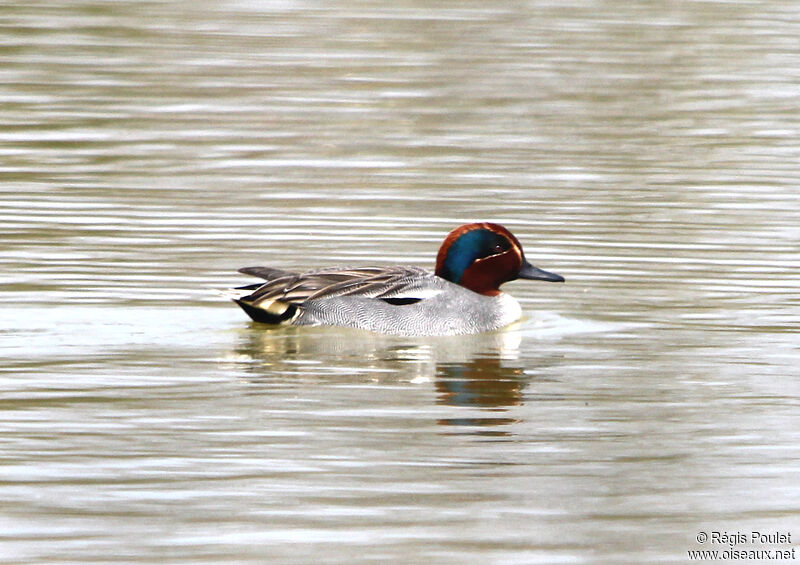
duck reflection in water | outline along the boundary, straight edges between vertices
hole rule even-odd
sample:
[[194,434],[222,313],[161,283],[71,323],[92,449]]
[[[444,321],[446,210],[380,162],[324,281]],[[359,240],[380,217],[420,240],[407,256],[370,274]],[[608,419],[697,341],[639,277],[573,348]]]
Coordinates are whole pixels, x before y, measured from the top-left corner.
[[[465,407],[476,407],[498,413],[506,412],[509,407],[523,404],[522,391],[525,385],[525,374],[521,367],[504,365],[499,357],[478,357],[465,364],[442,363],[437,369],[437,377],[435,383],[438,394],[438,404]],[[443,418],[438,420],[441,425],[462,426],[494,426],[514,423],[517,419],[505,417],[470,416],[458,418]]]
[[230,359],[244,363],[253,382],[263,382],[263,378],[310,377],[315,382],[380,382],[386,384],[401,381],[419,383],[433,381],[437,392],[437,404],[457,408],[455,415],[450,409],[437,422],[445,426],[495,427],[513,423],[517,419],[501,415],[512,407],[523,404],[523,391],[528,379],[519,360],[520,331],[514,327],[495,332],[469,336],[418,338],[379,335],[357,330],[330,327],[300,328],[291,327],[266,329],[262,324],[255,323],[243,331],[239,344]]

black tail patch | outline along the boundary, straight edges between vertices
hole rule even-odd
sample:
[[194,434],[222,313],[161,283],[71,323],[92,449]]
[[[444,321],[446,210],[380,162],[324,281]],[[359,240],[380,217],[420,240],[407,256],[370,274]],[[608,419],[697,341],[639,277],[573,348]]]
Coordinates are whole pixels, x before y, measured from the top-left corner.
[[257,322],[276,325],[293,317],[297,311],[297,307],[293,305],[289,305],[285,312],[281,314],[274,314],[260,308],[255,307],[248,303],[238,299],[233,299],[248,315],[251,319]]

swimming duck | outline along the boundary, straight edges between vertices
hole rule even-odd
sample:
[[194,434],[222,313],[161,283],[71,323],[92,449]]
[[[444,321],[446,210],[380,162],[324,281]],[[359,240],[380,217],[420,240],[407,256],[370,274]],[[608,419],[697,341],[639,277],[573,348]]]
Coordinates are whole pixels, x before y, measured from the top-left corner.
[[483,222],[463,225],[448,233],[438,252],[435,272],[412,266],[333,268],[298,273],[267,267],[250,267],[239,269],[241,273],[259,277],[266,281],[237,288],[247,294],[233,300],[255,321],[270,324],[347,326],[387,334],[421,336],[471,334],[498,329],[519,320],[522,312],[517,300],[498,289],[502,284],[519,278],[564,283],[562,276],[534,267],[525,258],[519,240],[508,230],[499,224]]

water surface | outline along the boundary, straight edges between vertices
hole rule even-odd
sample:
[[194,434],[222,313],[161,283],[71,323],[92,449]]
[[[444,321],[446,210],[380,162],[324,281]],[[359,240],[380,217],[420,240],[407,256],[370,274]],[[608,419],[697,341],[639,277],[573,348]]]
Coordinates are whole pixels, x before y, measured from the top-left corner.
[[[798,362],[800,199],[798,7],[791,1],[641,3],[608,1],[403,4],[216,1],[196,2],[13,2],[0,8],[0,224],[0,525],[0,563],[645,563],[686,563],[689,549],[727,549],[695,541],[699,531],[790,531],[800,540],[800,440]],[[235,269],[260,263],[282,268],[405,263],[431,267],[446,232],[475,219],[502,222],[520,238],[532,263],[567,277],[565,286],[518,280],[505,287],[522,302],[525,320],[501,332],[458,338],[397,338],[332,328],[264,329],[216,291],[248,280]]]

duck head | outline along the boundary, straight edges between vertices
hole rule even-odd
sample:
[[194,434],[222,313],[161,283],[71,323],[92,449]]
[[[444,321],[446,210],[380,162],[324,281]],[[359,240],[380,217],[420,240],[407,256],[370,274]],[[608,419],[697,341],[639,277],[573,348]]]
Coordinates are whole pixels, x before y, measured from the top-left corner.
[[450,232],[438,252],[435,275],[481,294],[492,296],[500,293],[499,287],[504,283],[518,278],[554,282],[564,282],[565,278],[533,266],[525,259],[522,248],[516,237],[504,227],[498,224],[484,222],[463,225]]

